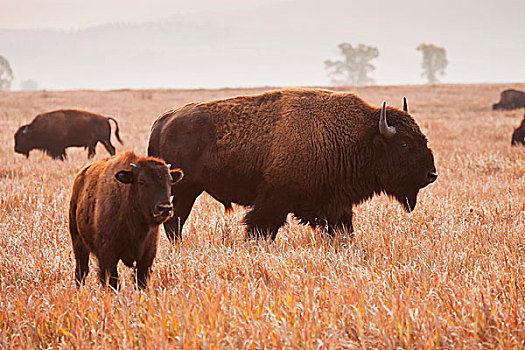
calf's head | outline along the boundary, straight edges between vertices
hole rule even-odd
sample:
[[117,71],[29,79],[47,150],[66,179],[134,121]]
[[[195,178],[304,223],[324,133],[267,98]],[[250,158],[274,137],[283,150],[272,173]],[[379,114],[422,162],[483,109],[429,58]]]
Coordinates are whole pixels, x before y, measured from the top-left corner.
[[171,186],[175,184],[183,178],[183,172],[179,169],[170,170],[170,166],[160,160],[156,160],[148,159],[129,164],[129,169],[120,171],[115,174],[115,178],[120,182],[130,186],[132,205],[139,210],[140,214],[150,222],[157,224],[161,224],[172,216],[172,206],[170,202]]
[[427,139],[414,120],[408,113],[408,108],[405,99],[403,111],[393,108],[386,109],[384,103],[380,113],[378,131],[373,140],[377,152],[376,165],[376,173],[382,190],[399,201],[407,212],[411,212],[416,206],[418,193],[420,189],[435,181],[437,177],[432,151],[427,146]]

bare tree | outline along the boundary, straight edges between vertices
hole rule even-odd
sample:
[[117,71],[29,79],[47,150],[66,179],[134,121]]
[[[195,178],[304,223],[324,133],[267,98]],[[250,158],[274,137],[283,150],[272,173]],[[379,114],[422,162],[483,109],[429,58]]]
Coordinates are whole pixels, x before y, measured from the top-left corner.
[[361,44],[355,47],[348,43],[340,43],[338,47],[343,57],[343,59],[334,61],[328,60],[324,61],[326,70],[332,70],[328,73],[332,78],[332,82],[336,84],[353,85],[365,85],[375,83],[374,79],[369,78],[368,73],[375,70],[375,66],[370,63],[371,60],[377,58],[379,55],[379,50],[374,47]]
[[1,56],[0,57],[0,90],[9,90],[11,86],[11,83],[13,79],[13,73],[9,63],[8,60]]
[[446,52],[445,48],[436,46],[432,44],[420,44],[417,48],[417,50],[422,52],[423,58],[422,66],[423,70],[422,76],[426,77],[429,84],[433,84],[440,83],[436,75],[438,74],[443,75],[445,74],[445,69],[448,65],[448,61],[446,57]]

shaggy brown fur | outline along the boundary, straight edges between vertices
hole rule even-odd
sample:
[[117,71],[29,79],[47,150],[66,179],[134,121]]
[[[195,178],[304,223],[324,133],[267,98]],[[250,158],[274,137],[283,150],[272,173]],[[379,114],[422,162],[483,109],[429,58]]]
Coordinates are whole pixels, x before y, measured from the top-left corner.
[[502,92],[500,97],[500,101],[492,106],[494,110],[500,109],[505,110],[510,110],[525,107],[525,92],[513,89],[509,89]]
[[380,192],[385,192],[395,197],[410,211],[415,207],[418,190],[435,180],[436,175],[432,153],[427,147],[427,140],[411,116],[395,108],[387,108],[387,122],[398,130],[394,138],[388,139],[381,135],[378,128],[380,109],[372,107],[354,94],[310,89],[286,89],[255,95],[187,105],[177,110],[165,113],[153,124],[147,154],[160,157],[183,169],[186,176],[180,184],[173,188],[175,211],[174,217],[164,224],[169,238],[180,238],[182,227],[197,196],[204,190],[229,208],[233,202],[252,207],[244,219],[250,237],[262,232],[274,238],[279,228],[285,221],[290,211],[304,223],[327,226],[330,235],[337,229],[345,228],[352,231],[352,207]]
[[525,146],[525,113],[523,119],[521,122],[519,127],[514,129],[514,130],[511,141],[511,145],[514,146],[518,145],[520,143]]
[[95,153],[96,144],[100,141],[111,155],[115,155],[115,149],[110,140],[110,136],[111,130],[109,120],[112,120],[116,125],[115,135],[118,141],[122,144],[119,134],[119,129],[117,121],[113,118],[90,112],[72,109],[62,109],[48,112],[37,115],[32,122],[19,128],[15,134],[15,152],[24,154],[28,158],[30,150],[39,149],[47,153],[55,159],[65,160],[66,156],[65,149],[69,147],[81,147],[88,148],[88,157],[92,158]]
[[70,230],[76,262],[75,276],[78,287],[83,283],[89,271],[88,262],[89,254],[93,253],[99,261],[99,279],[104,285],[109,278],[109,283],[113,288],[118,288],[117,262],[121,259],[126,266],[132,267],[136,263],[135,273],[138,286],[144,289],[156,253],[159,225],[171,216],[172,207],[169,201],[170,187],[182,178],[182,171],[178,169],[170,171],[165,161],[152,157],[140,157],[130,152],[121,155],[96,162],[86,166],[77,175],[74,182],[70,204],[69,215]]

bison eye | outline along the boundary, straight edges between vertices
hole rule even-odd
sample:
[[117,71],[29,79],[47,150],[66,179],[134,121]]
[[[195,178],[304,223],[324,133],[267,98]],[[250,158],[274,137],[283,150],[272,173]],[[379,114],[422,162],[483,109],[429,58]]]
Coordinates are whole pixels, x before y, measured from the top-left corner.
[[401,147],[405,147],[403,148],[407,147],[407,143],[403,143],[402,142]]
[[145,181],[141,180],[138,181],[138,182],[140,186],[144,186],[145,185]]

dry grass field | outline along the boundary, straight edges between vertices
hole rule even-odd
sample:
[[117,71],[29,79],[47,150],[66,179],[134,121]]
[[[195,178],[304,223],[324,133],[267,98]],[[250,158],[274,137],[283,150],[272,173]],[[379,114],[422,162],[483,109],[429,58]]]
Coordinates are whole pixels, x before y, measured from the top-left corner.
[[[76,290],[74,279],[74,259],[68,229],[67,209],[74,174],[88,162],[86,150],[69,148],[67,162],[55,161],[36,150],[27,158],[14,152],[13,135],[19,126],[30,121],[37,112],[64,107],[75,107],[113,116],[119,120],[124,147],[113,140],[118,153],[131,149],[144,156],[151,125],[160,113],[188,103],[263,91],[264,89],[30,92],[0,92],[0,348],[338,348],[494,348],[513,349],[525,347],[525,147],[509,147],[512,132],[525,111],[494,112],[490,109],[502,90],[511,86],[525,91],[525,85],[461,85],[366,87],[353,90],[376,107],[383,102],[400,107],[403,95],[408,97],[410,111],[430,140],[439,174],[438,181],[421,191],[415,211],[408,215],[397,202],[381,195],[355,209],[355,242],[342,239],[329,240],[320,232],[298,224],[293,218],[280,230],[275,243],[245,242],[240,221],[245,210],[237,205],[233,213],[225,215],[222,206],[206,195],[200,196],[185,227],[182,245],[169,245],[163,231],[149,286],[144,292],[135,289],[129,268],[119,265],[123,286],[120,292],[105,291],[100,285],[92,268],[85,286]],[[108,156],[99,144],[95,160]]]

